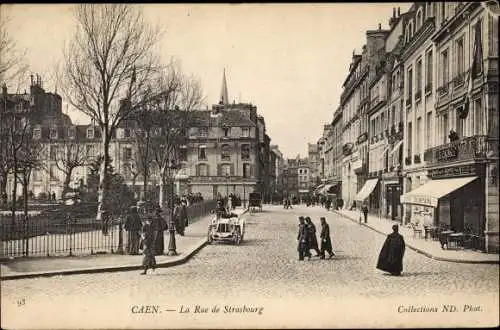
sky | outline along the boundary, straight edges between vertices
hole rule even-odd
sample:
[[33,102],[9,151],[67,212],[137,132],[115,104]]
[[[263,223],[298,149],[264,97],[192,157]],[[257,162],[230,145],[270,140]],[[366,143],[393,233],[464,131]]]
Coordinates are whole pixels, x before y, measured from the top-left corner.
[[[207,106],[218,103],[224,68],[227,76],[229,100],[254,104],[265,119],[267,133],[271,139],[271,144],[278,145],[285,157],[307,156],[307,143],[316,143],[322,135],[323,125],[332,121],[334,110],[338,107],[343,82],[347,75],[353,52],[359,53],[366,40],[366,30],[377,30],[379,22],[385,30],[394,7],[400,7],[403,14],[412,3],[344,3],[324,4],[147,4],[142,6],[146,18],[153,24],[160,24],[166,32],[157,48],[166,64],[172,57],[180,61],[183,71],[198,76],[202,83]],[[60,65],[62,58],[62,49],[73,35],[75,23],[70,4],[25,5],[11,5],[9,9],[11,20],[8,31],[16,41],[18,47],[27,51],[27,61],[31,72],[41,74],[45,90],[53,92],[56,87],[51,79],[54,66]],[[82,114],[63,105],[64,109],[76,124],[90,122]],[[29,76],[24,87],[29,88]]]

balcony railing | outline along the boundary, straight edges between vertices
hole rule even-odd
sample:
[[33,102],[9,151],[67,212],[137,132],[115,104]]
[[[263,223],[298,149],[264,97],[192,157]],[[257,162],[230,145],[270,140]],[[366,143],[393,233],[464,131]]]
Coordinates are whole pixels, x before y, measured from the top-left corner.
[[411,163],[411,156],[407,156],[406,158],[405,156],[405,165],[411,165],[412,161]]
[[448,93],[448,85],[446,82],[444,85],[440,86],[437,90],[438,95],[441,96],[442,96]]
[[498,157],[498,139],[488,139],[488,137],[483,135],[478,135],[476,136],[468,137],[460,139],[460,140],[427,149],[424,155],[424,159],[427,163],[429,165],[444,163],[482,159],[492,157]]
[[420,90],[418,90],[415,95],[415,98],[416,100],[420,100],[422,95],[422,91]]
[[453,87],[456,88],[457,88],[463,85],[465,81],[465,76],[466,72],[463,72],[459,74],[453,79]]
[[421,159],[420,154],[416,154],[415,156],[414,154],[414,163],[417,164],[421,163]]

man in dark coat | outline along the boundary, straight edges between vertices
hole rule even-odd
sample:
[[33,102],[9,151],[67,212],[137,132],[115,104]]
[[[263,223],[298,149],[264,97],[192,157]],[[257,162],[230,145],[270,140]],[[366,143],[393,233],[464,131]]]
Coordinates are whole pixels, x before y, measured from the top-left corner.
[[308,236],[307,228],[304,219],[304,217],[300,216],[299,219],[299,229],[297,238],[298,242],[298,246],[297,249],[299,253],[299,259],[300,261],[304,260],[304,255],[305,255],[310,259],[311,255],[309,251]]
[[155,255],[162,255],[164,252],[164,231],[168,229],[168,225],[162,216],[162,212],[163,212],[159,204],[156,208],[154,218],[153,226],[156,231],[156,236],[154,248],[155,252]]
[[320,218],[322,229],[320,234],[321,244],[321,259],[325,259],[325,250],[329,255],[330,260],[335,254],[332,249],[332,245],[330,235],[329,225],[326,222],[325,216]]
[[182,236],[184,236],[185,223],[184,218],[184,213],[185,211],[182,206],[179,199],[175,199],[174,213],[174,217],[175,229],[178,234]]
[[126,218],[125,225],[124,227],[128,234],[127,237],[127,253],[133,255],[139,254],[139,250],[140,232],[142,225],[137,209],[138,208],[134,206],[129,209],[129,213]]
[[403,266],[403,258],[405,250],[405,243],[402,235],[398,234],[399,225],[392,225],[393,233],[389,234],[386,239],[379,256],[377,265],[377,269],[379,269],[390,273],[393,275],[397,276],[401,275],[402,270]]
[[364,217],[364,223],[367,223],[368,209],[368,207],[366,203],[364,203],[361,209]]
[[310,217],[305,218],[308,235],[309,249],[314,249],[316,252],[316,257],[322,256],[321,255],[321,253],[318,247],[318,244],[316,234],[316,228]]

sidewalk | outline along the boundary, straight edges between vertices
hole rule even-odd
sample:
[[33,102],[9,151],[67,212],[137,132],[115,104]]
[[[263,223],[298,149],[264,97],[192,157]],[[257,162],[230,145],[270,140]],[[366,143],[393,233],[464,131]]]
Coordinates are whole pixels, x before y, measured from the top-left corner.
[[[6,280],[47,276],[78,274],[119,271],[136,270],[142,269],[141,265],[142,261],[143,255],[137,255],[106,254],[102,255],[89,255],[85,256],[37,258],[14,259],[3,263],[0,265],[1,280]],[[177,256],[167,256],[169,239],[169,231],[165,232],[165,255],[156,256],[157,268],[162,268],[169,267],[185,263],[194,255],[205,246],[207,239],[207,233],[208,219],[214,215],[207,215],[193,220],[186,229],[185,236],[175,235]],[[236,208],[233,212],[239,215],[246,213],[247,210],[240,208]]]
[[[477,251],[457,249],[443,250],[439,242],[429,239],[425,240],[423,237],[414,237],[412,229],[402,225],[398,222],[385,218],[380,218],[369,213],[367,223],[360,224],[384,235],[392,233],[392,225],[396,224],[400,225],[399,233],[404,236],[406,246],[419,253],[436,260],[463,263],[484,263],[499,264],[499,254],[489,254]],[[332,211],[354,222],[359,223],[360,211],[342,210]]]

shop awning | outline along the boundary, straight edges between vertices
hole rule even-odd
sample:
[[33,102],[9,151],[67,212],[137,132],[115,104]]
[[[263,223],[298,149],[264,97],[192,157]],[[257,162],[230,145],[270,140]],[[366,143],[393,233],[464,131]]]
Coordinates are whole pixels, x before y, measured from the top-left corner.
[[324,186],[324,184],[321,184],[315,188],[314,193],[318,193]]
[[366,199],[373,191],[377,184],[379,179],[369,179],[371,180],[367,180],[362,188],[358,193],[355,199],[357,201],[362,201]]
[[316,191],[316,193],[324,195],[329,194],[335,194],[335,187],[340,184],[338,183],[334,183],[336,184],[326,184],[320,189]]
[[414,204],[437,207],[439,199],[477,179],[477,176],[471,177],[459,178],[435,180],[430,181],[418,188],[403,195],[402,198],[402,202],[408,204]]

